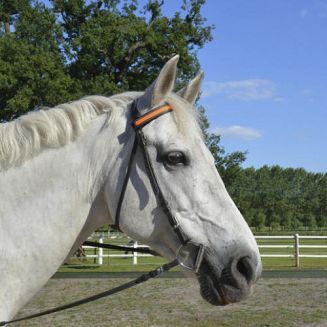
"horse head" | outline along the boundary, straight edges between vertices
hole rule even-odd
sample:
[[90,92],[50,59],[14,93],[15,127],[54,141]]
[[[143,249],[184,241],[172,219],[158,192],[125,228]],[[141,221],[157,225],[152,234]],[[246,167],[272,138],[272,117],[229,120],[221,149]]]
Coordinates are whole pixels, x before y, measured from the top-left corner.
[[[122,196],[111,196],[114,191],[108,183],[105,190],[107,204],[112,216],[119,210],[119,227],[129,236],[152,247],[157,252],[169,259],[178,258],[183,267],[185,256],[194,257],[199,260],[197,267],[191,269],[199,282],[202,298],[215,305],[222,305],[242,300],[251,293],[254,284],[260,276],[262,268],[257,244],[249,227],[230,197],[216,169],[212,155],[206,146],[197,119],[194,103],[199,94],[203,73],[201,73],[184,88],[177,93],[173,93],[175,83],[177,63],[179,56],[175,56],[167,62],[156,79],[144,92],[135,99],[130,107],[125,130],[125,134],[131,139],[138,137],[134,122],[142,117],[142,144],[135,147],[133,157],[124,155],[131,160],[129,175],[126,180],[126,164],[120,174],[125,175],[126,185]],[[123,147],[122,151],[132,151],[130,147]],[[197,257],[201,248],[201,258]],[[179,258],[184,255],[184,259]]]

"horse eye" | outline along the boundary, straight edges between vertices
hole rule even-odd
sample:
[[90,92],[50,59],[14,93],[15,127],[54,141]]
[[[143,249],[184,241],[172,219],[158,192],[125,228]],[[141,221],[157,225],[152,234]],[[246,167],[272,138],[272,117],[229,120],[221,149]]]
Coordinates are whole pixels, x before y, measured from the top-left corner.
[[186,160],[185,156],[182,152],[176,151],[172,151],[167,154],[165,160],[166,158],[166,163],[170,164],[171,165],[184,165],[186,164]]

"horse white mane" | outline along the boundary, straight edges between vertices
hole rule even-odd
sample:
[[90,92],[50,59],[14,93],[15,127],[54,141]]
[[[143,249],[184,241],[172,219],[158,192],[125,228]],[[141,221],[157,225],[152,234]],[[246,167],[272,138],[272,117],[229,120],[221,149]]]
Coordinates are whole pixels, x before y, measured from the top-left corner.
[[[143,93],[137,92],[127,92],[110,97],[98,96],[89,96],[76,101],[59,105],[53,108],[48,108],[28,113],[11,122],[0,124],[0,171],[5,170],[11,167],[17,166],[34,157],[45,149],[61,147],[74,140],[86,129],[91,121],[103,113],[108,115],[107,123],[114,121],[121,109],[125,108],[125,106]],[[189,130],[190,121],[195,121],[185,118],[190,116],[189,113],[194,117],[194,110],[185,110],[179,109],[190,105],[175,95],[171,94],[167,100],[175,108],[174,113],[177,122],[180,129],[185,131]],[[197,123],[193,126],[197,129]]]
[[26,114],[11,122],[0,124],[0,170],[19,165],[48,148],[58,148],[63,146],[77,138],[88,126],[91,121],[98,116],[104,113],[110,114],[110,122],[115,118],[116,108],[120,108],[127,103],[131,101],[140,94],[136,92],[128,92],[113,96],[109,98],[101,96],[89,96],[76,101],[59,105],[53,108],[49,108],[31,112]]

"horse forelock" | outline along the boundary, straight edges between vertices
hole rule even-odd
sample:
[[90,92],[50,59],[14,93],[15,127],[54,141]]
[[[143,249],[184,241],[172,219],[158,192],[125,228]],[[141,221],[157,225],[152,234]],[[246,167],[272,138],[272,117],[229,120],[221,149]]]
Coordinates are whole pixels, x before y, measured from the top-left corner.
[[173,109],[173,113],[178,130],[185,137],[189,137],[189,135],[196,133],[202,134],[198,119],[197,112],[193,106],[185,100],[179,96],[175,94],[171,94],[167,97],[166,101],[171,105]]

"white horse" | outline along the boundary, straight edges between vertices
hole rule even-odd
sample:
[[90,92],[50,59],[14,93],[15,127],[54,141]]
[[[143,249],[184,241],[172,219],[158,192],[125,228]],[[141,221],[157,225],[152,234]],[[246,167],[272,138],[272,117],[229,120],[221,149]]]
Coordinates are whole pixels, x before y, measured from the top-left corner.
[[[0,321],[10,320],[49,279],[69,255],[96,229],[105,224],[114,224],[114,219],[133,144],[135,132],[131,124],[131,104],[136,99],[139,112],[144,115],[152,108],[168,103],[173,110],[148,124],[142,129],[147,141],[148,153],[163,194],[173,213],[188,239],[204,246],[205,252],[199,271],[193,274],[198,279],[203,298],[216,305],[239,301],[251,293],[253,285],[261,273],[261,261],[255,240],[248,226],[228,194],[217,172],[211,155],[204,143],[197,121],[193,104],[199,93],[202,73],[177,94],[172,93],[175,81],[178,56],[174,56],[163,68],[158,77],[144,93],[130,92],[109,97],[93,96],[43,111],[33,112],[14,121],[0,125]],[[138,147],[120,212],[120,229],[132,238],[148,245],[168,259],[174,259],[180,246],[180,240],[172,228],[153,191],[142,153]]]

